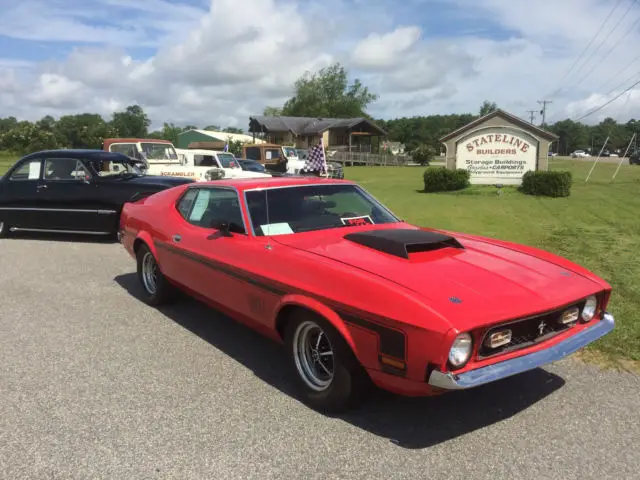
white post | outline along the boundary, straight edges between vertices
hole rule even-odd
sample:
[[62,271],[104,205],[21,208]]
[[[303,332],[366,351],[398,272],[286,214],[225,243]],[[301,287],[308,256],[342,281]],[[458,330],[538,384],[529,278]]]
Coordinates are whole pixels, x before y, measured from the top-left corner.
[[612,178],[612,182],[614,180],[618,173],[625,158],[631,147],[631,145],[636,137],[637,133],[636,131],[632,137],[627,148],[625,152],[622,156],[617,168]]
[[589,179],[604,149],[608,142],[609,136],[607,136],[607,137],[590,171],[585,181],[585,183],[588,182]]

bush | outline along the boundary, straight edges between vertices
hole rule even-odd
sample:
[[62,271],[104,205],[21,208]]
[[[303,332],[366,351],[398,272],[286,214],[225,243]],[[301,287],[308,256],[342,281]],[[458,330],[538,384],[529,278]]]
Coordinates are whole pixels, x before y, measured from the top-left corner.
[[411,154],[413,160],[422,166],[427,165],[432,161],[436,154],[436,150],[432,147],[430,145],[422,144],[412,151]]
[[461,190],[470,186],[470,172],[465,169],[458,169],[452,170],[441,167],[428,167],[423,176],[424,184],[424,191],[429,192],[448,191]]
[[522,192],[529,195],[556,197],[569,197],[572,183],[572,174],[568,171],[529,171],[524,174],[522,184]]

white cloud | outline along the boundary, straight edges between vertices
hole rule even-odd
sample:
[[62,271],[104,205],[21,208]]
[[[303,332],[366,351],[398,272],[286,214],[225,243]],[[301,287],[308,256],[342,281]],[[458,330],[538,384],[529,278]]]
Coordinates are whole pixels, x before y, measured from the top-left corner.
[[[444,3],[451,9],[457,6],[456,20],[439,26],[433,19],[442,5],[434,0],[411,0],[401,8],[410,18],[393,18],[391,1],[321,0],[213,0],[199,5],[158,0],[7,0],[0,27],[5,36],[37,42],[69,42],[76,47],[69,54],[39,63],[13,58],[0,59],[0,112],[32,120],[48,114],[56,116],[79,112],[96,112],[107,116],[131,103],[141,103],[157,127],[165,121],[181,124],[247,126],[249,114],[261,113],[266,105],[280,105],[292,92],[292,84],[302,73],[340,61],[381,97],[370,109],[373,115],[385,117],[476,112],[484,99],[495,101],[502,107],[521,117],[555,90],[566,71],[608,14],[612,4],[594,0],[539,0],[535,6],[510,0],[451,0]],[[568,77],[549,107],[549,120],[577,116],[614,96],[604,94],[622,80],[615,74],[630,63],[629,53],[640,40],[637,29],[622,35],[637,17],[630,14],[582,71]],[[625,121],[640,109],[640,88],[586,121],[613,116]],[[625,1],[609,23],[612,27],[626,8]],[[141,55],[139,47],[153,47],[156,53]],[[640,61],[622,76],[627,77],[640,68]],[[611,55],[604,55],[618,42]]]

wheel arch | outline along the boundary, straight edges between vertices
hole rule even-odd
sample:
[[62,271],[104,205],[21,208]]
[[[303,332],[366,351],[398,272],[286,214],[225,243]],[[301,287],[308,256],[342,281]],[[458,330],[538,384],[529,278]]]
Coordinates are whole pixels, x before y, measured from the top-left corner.
[[288,322],[292,319],[296,312],[306,312],[319,317],[323,319],[332,325],[344,339],[355,356],[358,357],[358,352],[353,338],[343,319],[339,316],[337,312],[320,301],[300,295],[287,295],[278,306],[275,316],[274,323],[275,329],[280,339],[284,341],[285,331]]
[[143,244],[147,246],[157,260],[157,252],[151,236],[148,232],[144,232],[139,232],[135,239],[133,243],[133,248],[134,254],[138,255],[137,254],[140,248]]

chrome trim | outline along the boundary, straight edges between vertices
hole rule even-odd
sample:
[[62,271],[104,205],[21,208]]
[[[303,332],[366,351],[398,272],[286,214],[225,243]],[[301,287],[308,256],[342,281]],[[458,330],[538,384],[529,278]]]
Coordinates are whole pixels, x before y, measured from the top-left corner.
[[109,215],[118,213],[116,210],[100,210],[78,209],[45,208],[21,207],[0,207],[0,210],[11,211],[33,211],[56,212],[86,213],[110,214]]
[[29,232],[54,233],[69,234],[76,234],[99,235],[110,235],[111,232],[84,231],[80,230],[63,230],[47,229],[27,228],[15,227],[11,227],[9,231],[16,232],[22,231]]
[[435,387],[450,390],[458,390],[476,387],[528,371],[559,360],[573,353],[609,333],[614,329],[615,319],[610,313],[605,313],[602,320],[596,322],[591,326],[557,344],[539,351],[487,366],[465,372],[460,374],[450,373],[444,373],[435,369],[429,377],[428,383]]

